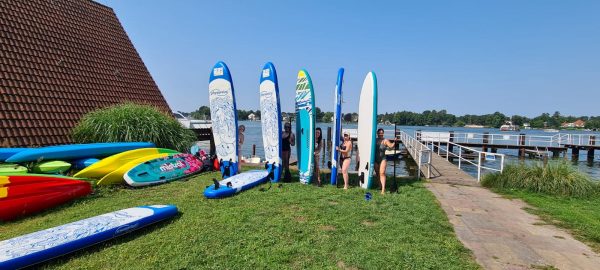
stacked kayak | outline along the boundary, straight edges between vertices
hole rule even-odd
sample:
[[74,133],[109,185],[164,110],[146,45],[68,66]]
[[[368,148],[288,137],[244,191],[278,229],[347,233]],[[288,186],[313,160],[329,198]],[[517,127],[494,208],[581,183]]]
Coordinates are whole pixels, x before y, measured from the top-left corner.
[[7,175],[22,174],[26,174],[28,171],[29,170],[25,167],[21,166],[17,164],[0,164],[0,175]]
[[28,174],[20,175],[0,176],[0,220],[6,221],[11,220],[57,206],[77,198],[83,197],[89,195],[92,191],[90,183],[74,179],[69,177]]
[[[8,163],[18,163],[45,160],[74,160],[83,158],[108,156],[130,150],[142,148],[147,148],[154,147],[154,143],[138,142],[133,142],[127,143],[124,142],[120,143],[104,143],[78,144],[51,146],[38,148],[28,148],[12,155],[4,161]],[[4,148],[8,150],[12,148]]]

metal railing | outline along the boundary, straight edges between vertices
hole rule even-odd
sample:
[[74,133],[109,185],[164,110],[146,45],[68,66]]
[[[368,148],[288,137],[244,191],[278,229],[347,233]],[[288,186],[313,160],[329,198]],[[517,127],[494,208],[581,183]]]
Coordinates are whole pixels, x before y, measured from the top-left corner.
[[[417,163],[418,169],[417,177],[420,178],[422,172],[427,179],[431,178],[431,155],[432,151],[424,144],[409,135],[405,131],[400,131],[396,138],[400,139],[410,154]],[[423,167],[427,168],[427,173],[425,174],[422,170]]]
[[[492,153],[480,151],[475,149],[451,142],[432,142],[434,141],[426,143],[429,145],[435,150],[437,147],[437,154],[441,156],[445,155],[446,160],[450,161],[450,157],[458,159],[458,168],[462,169],[464,163],[475,166],[477,169],[477,180],[481,181],[482,171],[484,170],[500,172],[503,172],[505,156],[504,154]],[[497,161],[499,157],[499,168],[484,165],[486,161]],[[476,162],[469,159],[467,155],[463,156],[463,153],[474,153],[470,155]],[[458,154],[454,152],[457,149]],[[452,146],[452,149],[449,147]]]
[[414,136],[422,141],[436,141],[460,143],[465,143],[509,145],[540,146],[538,147],[560,147],[566,145],[579,145],[584,146],[591,145],[595,145],[597,136],[596,134],[567,134],[561,133],[553,135],[537,135],[515,134],[494,134],[486,133],[454,132],[441,132],[419,131],[415,131]]

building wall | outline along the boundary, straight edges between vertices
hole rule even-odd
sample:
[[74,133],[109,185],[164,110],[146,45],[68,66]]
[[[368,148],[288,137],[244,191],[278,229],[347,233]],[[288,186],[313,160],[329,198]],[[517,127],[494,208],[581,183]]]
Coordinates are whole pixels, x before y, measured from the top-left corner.
[[0,0],[0,147],[35,146],[69,143],[72,129],[84,114],[96,109],[124,102],[133,102],[153,105],[166,112],[171,110],[112,9],[92,1],[84,0]]

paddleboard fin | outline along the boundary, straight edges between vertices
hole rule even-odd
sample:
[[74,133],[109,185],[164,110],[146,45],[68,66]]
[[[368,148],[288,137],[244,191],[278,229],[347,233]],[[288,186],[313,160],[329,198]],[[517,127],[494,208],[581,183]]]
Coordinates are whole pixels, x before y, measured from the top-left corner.
[[361,172],[359,176],[359,180],[361,184],[364,184],[364,172]]
[[219,181],[218,181],[214,178],[212,179],[214,183],[214,190],[218,190],[220,188],[220,184]]
[[227,182],[226,186],[229,188],[232,188],[232,183],[231,182]]

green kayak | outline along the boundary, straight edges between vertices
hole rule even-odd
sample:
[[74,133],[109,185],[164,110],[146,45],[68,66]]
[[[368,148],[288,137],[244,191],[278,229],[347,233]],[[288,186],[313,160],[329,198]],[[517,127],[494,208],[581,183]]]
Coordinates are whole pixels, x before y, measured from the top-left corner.
[[32,170],[34,173],[51,174],[61,174],[69,170],[71,166],[71,164],[67,162],[61,161],[45,161],[47,162],[42,162],[35,165]]
[[0,175],[7,175],[22,174],[26,174],[28,171],[26,167],[21,166],[17,164],[0,164]]

